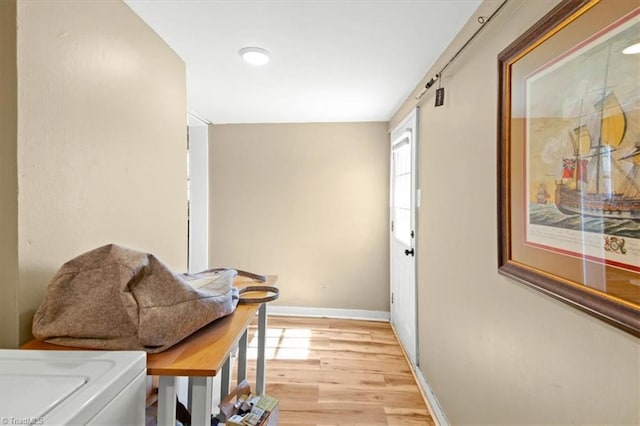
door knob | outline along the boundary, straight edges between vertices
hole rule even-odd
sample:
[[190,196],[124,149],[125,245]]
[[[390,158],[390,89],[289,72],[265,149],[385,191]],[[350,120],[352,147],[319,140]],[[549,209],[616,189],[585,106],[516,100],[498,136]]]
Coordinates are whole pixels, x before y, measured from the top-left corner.
[[409,251],[409,249],[404,250],[404,254],[408,256],[410,256],[408,255],[414,256],[414,250],[412,247]]

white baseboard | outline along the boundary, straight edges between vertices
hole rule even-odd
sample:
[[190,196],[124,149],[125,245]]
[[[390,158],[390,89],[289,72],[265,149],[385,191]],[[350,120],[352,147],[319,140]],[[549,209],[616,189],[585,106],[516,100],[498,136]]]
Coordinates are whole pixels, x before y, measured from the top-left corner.
[[294,316],[313,317],[320,317],[339,318],[374,321],[389,321],[390,313],[385,311],[377,311],[350,309],[328,308],[303,307],[287,306],[282,306],[267,304],[267,311],[268,315]]
[[416,381],[431,416],[437,426],[450,426],[450,425],[433,391],[420,370],[407,354],[406,349],[400,340],[393,324],[391,322],[391,327],[396,338],[403,352],[405,358],[410,367],[413,376]]
[[432,415],[436,418],[436,423],[440,426],[449,426],[450,424],[443,411],[435,395],[430,386],[419,369],[412,366],[419,385],[422,389],[424,394],[428,401],[430,406]]

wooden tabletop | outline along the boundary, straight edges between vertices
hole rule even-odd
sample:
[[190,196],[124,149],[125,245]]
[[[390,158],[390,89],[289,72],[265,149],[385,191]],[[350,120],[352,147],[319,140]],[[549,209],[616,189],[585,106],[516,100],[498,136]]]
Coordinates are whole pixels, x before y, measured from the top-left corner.
[[[215,376],[222,368],[224,362],[232,349],[247,328],[259,309],[260,304],[240,304],[232,314],[212,322],[165,351],[159,353],[147,354],[147,374],[162,376]],[[41,341],[33,340],[20,347],[24,349],[55,350],[87,350],[87,348],[79,348],[55,345]],[[235,286],[241,288],[248,285],[255,285],[256,281],[243,277],[237,277],[234,282]],[[277,276],[269,276],[265,285],[273,286],[277,280]]]

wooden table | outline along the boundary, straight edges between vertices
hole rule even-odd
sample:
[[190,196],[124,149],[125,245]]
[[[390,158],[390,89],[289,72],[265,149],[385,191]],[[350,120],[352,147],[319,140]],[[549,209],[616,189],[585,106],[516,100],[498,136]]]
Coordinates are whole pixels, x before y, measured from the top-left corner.
[[[147,374],[160,376],[158,391],[158,425],[164,426],[175,425],[176,396],[176,382],[178,376],[189,376],[189,404],[193,426],[210,425],[213,382],[213,377],[221,373],[221,400],[228,395],[230,383],[230,358],[232,350],[238,345],[238,359],[237,378],[239,382],[246,378],[247,329],[257,312],[258,316],[258,340],[256,382],[256,391],[259,395],[264,393],[266,330],[267,321],[266,304],[239,304],[234,313],[213,322],[199,330],[164,352],[147,355]],[[74,348],[56,345],[36,340],[32,340],[20,348],[24,349],[53,350],[86,350],[86,348]],[[249,278],[237,277],[234,282],[235,286],[240,288],[256,283]],[[265,285],[274,286],[278,276],[269,276]]]

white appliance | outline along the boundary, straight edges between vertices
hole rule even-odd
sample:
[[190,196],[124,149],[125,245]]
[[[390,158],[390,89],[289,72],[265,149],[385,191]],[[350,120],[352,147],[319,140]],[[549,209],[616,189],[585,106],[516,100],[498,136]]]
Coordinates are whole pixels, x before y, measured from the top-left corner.
[[146,353],[139,351],[54,351],[32,350],[0,350],[0,422],[4,425],[24,424],[61,425],[145,425],[146,364]]

